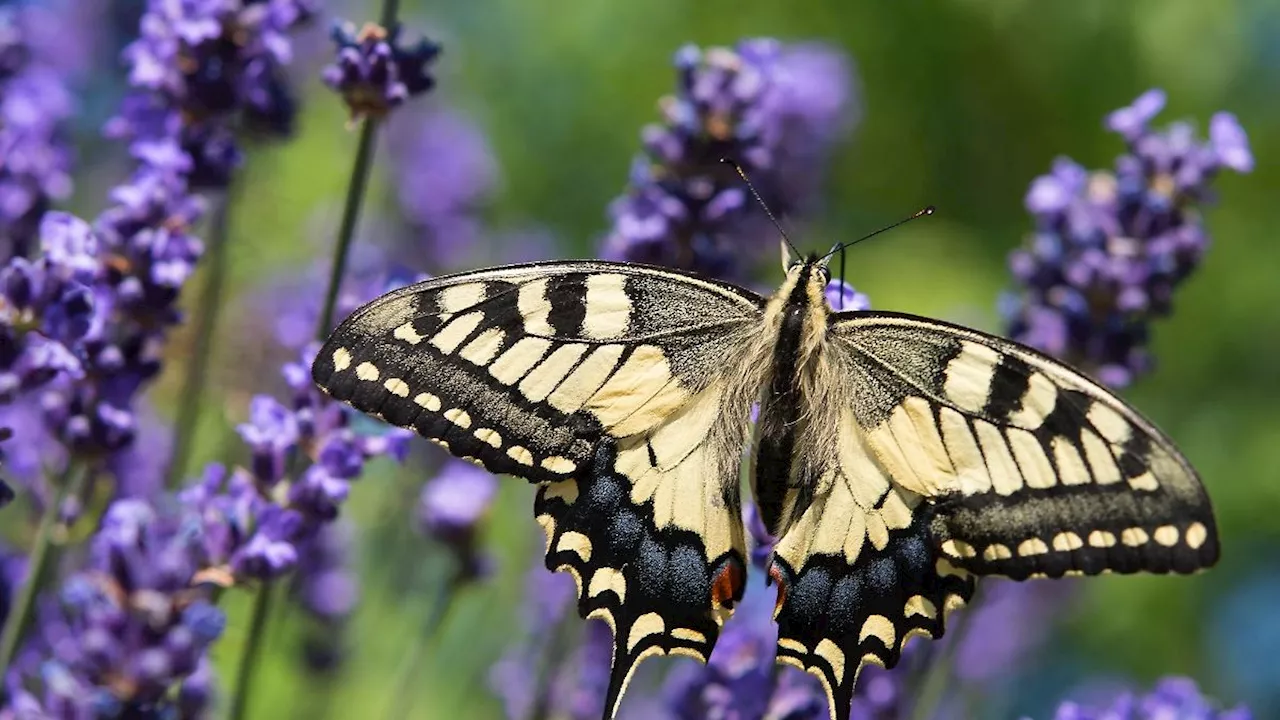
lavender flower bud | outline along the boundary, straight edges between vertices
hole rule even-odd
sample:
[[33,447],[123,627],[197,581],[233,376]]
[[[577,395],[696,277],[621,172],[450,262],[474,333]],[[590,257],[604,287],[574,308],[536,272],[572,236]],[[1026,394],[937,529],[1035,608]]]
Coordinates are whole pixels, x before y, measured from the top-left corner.
[[324,69],[322,76],[325,83],[341,95],[349,108],[353,120],[365,117],[380,118],[412,97],[430,90],[435,85],[427,67],[440,55],[440,46],[425,38],[412,43],[401,41],[402,27],[398,24],[389,29],[369,22],[358,30],[351,22],[334,25],[331,36],[338,50],[335,62]]

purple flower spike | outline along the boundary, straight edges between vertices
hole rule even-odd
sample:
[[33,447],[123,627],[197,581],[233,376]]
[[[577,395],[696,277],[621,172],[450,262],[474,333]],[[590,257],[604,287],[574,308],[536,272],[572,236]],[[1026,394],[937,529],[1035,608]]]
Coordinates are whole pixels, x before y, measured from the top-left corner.
[[1178,122],[1159,132],[1148,125],[1164,104],[1164,93],[1152,90],[1109,117],[1107,125],[1125,138],[1128,148],[1110,171],[1090,172],[1064,157],[1055,162],[1051,173],[1033,180],[1025,201],[1038,226],[1023,248],[1012,252],[1008,265],[1021,290],[1001,300],[1009,336],[1080,367],[1112,387],[1124,387],[1153,366],[1147,347],[1151,320],[1170,314],[1174,291],[1198,266],[1210,241],[1197,208],[1210,198],[1209,184],[1222,168],[1248,173],[1254,165],[1246,134],[1231,114],[1219,113],[1211,121],[1209,142],[1200,142],[1189,124]]
[[33,712],[22,717],[114,717],[128,709],[148,708],[162,716],[169,699],[186,679],[205,665],[209,646],[220,637],[225,626],[223,613],[211,604],[195,580],[206,558],[189,510],[175,503],[151,504],[138,499],[113,502],[103,517],[101,529],[89,545],[88,566],[65,580],[58,591],[45,598],[30,639],[7,679],[12,696]]
[[323,82],[341,95],[348,106],[353,120],[365,117],[380,118],[412,97],[430,90],[434,85],[434,79],[429,73],[429,66],[440,54],[440,46],[425,38],[409,43],[401,40],[402,25],[396,25],[389,29],[370,22],[358,30],[352,23],[339,23],[334,26],[331,36],[337,47],[337,58],[323,72]]
[[52,32],[65,33],[65,19],[41,7],[9,6],[0,8],[0,261],[28,255],[36,239],[41,218],[53,202],[69,196],[72,189],[72,155],[67,124],[74,112],[74,103],[49,48],[39,41]]
[[1054,716],[1054,720],[1166,720],[1252,720],[1253,715],[1248,708],[1241,706],[1226,710],[1218,709],[1218,705],[1201,694],[1194,681],[1188,678],[1171,677],[1160,680],[1148,695],[1122,694],[1107,704],[1097,705],[1070,701],[1060,704]]
[[731,160],[743,167],[776,215],[800,213],[812,202],[824,154],[853,118],[852,75],[848,61],[835,51],[818,45],[784,46],[771,38],[740,41],[733,49],[685,47],[675,53],[676,93],[660,100],[663,122],[642,130],[643,153],[633,162],[629,190],[609,207],[614,227],[604,241],[605,257],[670,265],[728,278],[741,277],[740,259],[777,234],[748,196],[736,171],[722,160]]

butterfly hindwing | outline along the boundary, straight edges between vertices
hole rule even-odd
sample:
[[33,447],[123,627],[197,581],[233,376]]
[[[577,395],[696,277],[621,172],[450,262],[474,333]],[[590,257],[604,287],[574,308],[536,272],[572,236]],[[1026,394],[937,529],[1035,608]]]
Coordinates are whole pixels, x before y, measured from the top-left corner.
[[974,591],[974,577],[939,554],[931,532],[932,506],[916,494],[894,484],[872,457],[850,410],[845,412],[838,436],[839,459],[818,481],[813,497],[795,510],[793,520],[782,528],[772,561],[769,578],[779,586],[776,619],[779,625],[778,660],[804,669],[820,677],[828,693],[833,720],[848,720],[854,686],[863,664],[872,663],[891,668],[898,663],[905,643],[911,636],[939,637],[944,633],[946,614],[967,602]]
[[631,264],[580,261],[511,266],[436,278],[388,294],[359,309],[332,334],[312,366],[315,381],[334,397],[397,425],[409,427],[459,456],[473,460],[492,471],[523,477],[539,485],[535,513],[547,536],[547,566],[568,572],[577,580],[580,614],[606,620],[614,630],[615,653],[607,713],[612,713],[637,662],[651,654],[686,653],[705,660],[743,588],[745,548],[738,495],[738,465],[752,397],[728,381],[746,338],[758,330],[763,300],[747,291],[667,270]]
[[973,572],[1016,578],[1141,571],[1186,573],[1214,564],[1218,551],[1215,525],[1206,493],[1193,469],[1164,434],[1113,394],[1062,363],[1013,342],[945,323],[892,312],[841,313],[832,317],[833,341],[846,352],[854,383],[854,412],[873,454],[896,483],[937,503],[931,531],[940,551],[957,566]]
[[547,536],[547,568],[568,571],[577,582],[579,614],[607,621],[614,634],[612,673],[605,701],[605,717],[612,717],[638,662],[651,655],[684,654],[706,662],[726,620],[745,589],[745,546],[736,474],[725,477],[708,476],[706,458],[697,450],[671,470],[648,469],[639,483],[618,469],[618,446],[611,438],[599,443],[594,464],[581,478],[541,486],[534,511]]

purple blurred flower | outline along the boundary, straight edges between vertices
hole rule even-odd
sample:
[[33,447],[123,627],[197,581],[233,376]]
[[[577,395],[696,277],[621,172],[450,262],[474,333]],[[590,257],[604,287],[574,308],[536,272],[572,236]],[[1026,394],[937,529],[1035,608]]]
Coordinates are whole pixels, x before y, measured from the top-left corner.
[[32,36],[48,31],[47,25],[60,25],[63,19],[48,10],[19,6],[0,8],[0,262],[11,257],[28,255],[35,241],[41,217],[54,201],[67,197],[71,191],[71,150],[66,125],[74,110],[74,104],[60,72],[47,64],[43,53],[34,52],[31,46]]
[[833,279],[827,286],[825,293],[828,302],[832,308],[838,311],[861,311],[870,309],[871,305],[868,295],[858,291],[852,286],[840,279]]
[[474,578],[486,573],[487,559],[478,551],[476,533],[478,524],[487,513],[497,491],[497,480],[492,474],[479,467],[460,460],[448,459],[435,478],[423,485],[418,507],[420,523],[425,533],[448,546],[455,555],[463,578]]
[[341,95],[350,110],[353,120],[365,117],[380,118],[412,97],[430,90],[435,84],[429,72],[429,66],[440,54],[440,46],[425,38],[420,38],[415,42],[406,42],[401,38],[402,26],[398,24],[389,29],[370,22],[358,30],[352,23],[336,23],[330,33],[338,51],[333,63],[325,68],[322,76],[325,84]]
[[612,632],[605,622],[598,620],[588,620],[583,631],[585,636],[565,663],[555,670],[556,674],[552,680],[548,695],[549,714],[553,717],[569,720],[595,720],[602,715],[605,697],[608,687],[613,656]]
[[222,612],[210,603],[197,578],[204,559],[199,534],[191,532],[193,519],[183,507],[169,502],[153,505],[141,500],[120,500],[110,505],[90,546],[88,566],[67,579],[55,596],[46,597],[28,645],[7,681],[16,701],[58,717],[104,717],[145,712],[163,715],[175,689],[204,664],[209,645],[221,635],[225,622]]
[[1193,680],[1187,678],[1171,677],[1161,680],[1149,694],[1143,695],[1124,693],[1109,703],[1099,706],[1068,701],[1060,705],[1054,716],[1054,720],[1250,720],[1254,716],[1244,705],[1228,710],[1219,710],[1217,704],[1202,695]]
[[352,544],[354,529],[344,518],[321,527],[312,537],[298,544],[299,562],[291,590],[293,598],[315,622],[307,630],[303,639],[303,659],[308,670],[320,673],[330,673],[341,664],[344,654],[343,626],[357,605],[360,595],[357,575],[349,565],[349,549]]
[[411,229],[412,244],[404,254],[409,257],[431,259],[433,271],[464,266],[474,256],[483,232],[479,212],[493,194],[499,179],[497,162],[482,130],[459,112],[443,108],[434,108],[427,112],[399,113],[388,121],[387,141],[393,148],[393,181],[401,210]]
[[575,584],[567,574],[547,572],[539,561],[526,573],[525,588],[522,596],[519,640],[511,645],[489,672],[489,686],[502,699],[507,720],[528,720],[549,691],[548,686],[564,658],[552,655],[558,647],[557,635],[565,631],[564,622],[575,600]]
[[734,49],[683,47],[674,58],[679,80],[676,94],[662,99],[663,124],[647,126],[642,133],[644,152],[633,161],[629,190],[609,208],[614,226],[604,242],[605,257],[671,265],[729,278],[742,275],[738,260],[776,233],[753,204],[735,171],[721,159],[735,160],[751,178],[776,214],[786,215],[803,211],[810,204],[825,150],[848,124],[852,77],[847,60],[833,50],[816,45],[784,46],[769,38],[738,42]]
[[[966,616],[956,620],[967,625],[961,634],[953,636],[961,641],[955,652],[955,676],[968,683],[990,682],[1014,676],[1031,655],[1046,642],[1053,629],[1053,621],[1074,595],[1071,582],[1016,582],[998,579],[983,580],[982,590],[975,605],[963,611]],[[951,636],[942,641],[952,641]]]
[[1106,384],[1121,388],[1153,366],[1147,347],[1150,321],[1170,314],[1174,289],[1197,268],[1209,242],[1197,206],[1210,200],[1209,184],[1222,168],[1248,173],[1254,164],[1245,133],[1231,114],[1217,113],[1211,121],[1209,142],[1198,141],[1190,124],[1176,123],[1159,132],[1148,125],[1164,104],[1164,93],[1154,89],[1108,117],[1107,126],[1125,137],[1128,152],[1118,158],[1112,171],[1089,172],[1066,158],[1056,160],[1051,173],[1034,180],[1026,196],[1026,207],[1036,219],[1037,229],[1024,247],[1010,254],[1010,268],[1020,289],[1001,300],[1010,336],[1090,371]]

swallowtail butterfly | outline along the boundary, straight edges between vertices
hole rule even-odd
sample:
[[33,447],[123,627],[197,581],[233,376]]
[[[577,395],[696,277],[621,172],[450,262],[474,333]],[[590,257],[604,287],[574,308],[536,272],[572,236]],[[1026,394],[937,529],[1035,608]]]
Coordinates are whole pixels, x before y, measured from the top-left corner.
[[747,551],[740,509],[740,462],[750,435],[752,405],[759,403],[751,490],[776,543],[768,576],[777,585],[778,660],[818,675],[828,695],[833,720],[848,719],[854,684],[863,664],[896,665],[908,637],[943,635],[945,615],[971,598],[976,576],[1033,577],[1144,571],[1188,573],[1215,563],[1219,549],[1210,503],[1195,472],[1166,435],[1105,388],[1054,359],[1011,341],[931,319],[884,311],[834,312],[823,295],[830,278],[825,258],[789,261],[784,284],[770,297],[674,269],[598,261],[539,262],[441,276],[388,293],[359,309],[336,329],[313,363],[313,380],[332,396],[395,425],[411,428],[451,452],[497,473],[522,477],[538,486],[534,514],[547,535],[546,565],[577,580],[579,614],[604,619],[613,628],[614,652],[604,718],[613,717],[637,662],[651,655],[684,654],[706,661],[745,584]]

